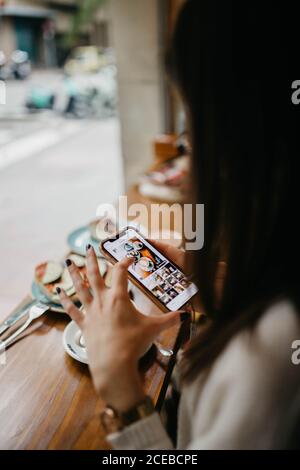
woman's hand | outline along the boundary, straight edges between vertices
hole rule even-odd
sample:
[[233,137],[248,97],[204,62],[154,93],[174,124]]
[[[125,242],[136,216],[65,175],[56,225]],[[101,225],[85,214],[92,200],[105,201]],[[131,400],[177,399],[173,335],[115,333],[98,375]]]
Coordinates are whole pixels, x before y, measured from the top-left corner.
[[[186,252],[167,244],[153,240],[150,240],[151,244],[152,244],[169,259],[176,264],[185,273],[190,276],[193,274],[190,270],[193,264],[192,254]],[[215,282],[215,291],[216,307],[221,303],[224,283],[226,275],[227,268],[227,264],[223,260],[218,262],[216,277]],[[192,301],[194,310],[198,312],[204,312],[203,306],[199,294],[197,294]]]
[[162,331],[171,327],[180,321],[180,312],[174,312],[152,317],[143,315],[135,307],[129,297],[128,290],[128,276],[127,269],[134,260],[131,258],[125,258],[114,266],[112,277],[112,286],[109,290],[105,285],[100,273],[96,256],[93,248],[89,247],[87,251],[87,277],[90,285],[91,291],[82,278],[78,269],[71,261],[67,260],[67,265],[77,293],[84,308],[85,312],[80,311],[73,303],[63,290],[59,291],[61,302],[65,310],[78,325],[83,333],[88,353],[89,365],[95,387],[104,400],[119,411],[126,411],[142,400],[144,396],[141,379],[138,370],[138,361],[148,347]]
[[148,239],[149,242],[168,259],[175,264],[188,275],[192,274],[190,273],[186,270],[187,261],[187,253],[181,249],[175,247],[170,244],[169,244],[159,241],[151,239]]

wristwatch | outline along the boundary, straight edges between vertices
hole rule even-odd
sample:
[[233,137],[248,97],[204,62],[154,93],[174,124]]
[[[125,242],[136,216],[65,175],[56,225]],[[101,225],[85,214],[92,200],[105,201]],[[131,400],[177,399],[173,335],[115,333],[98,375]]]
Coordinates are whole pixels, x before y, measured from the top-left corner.
[[149,396],[146,396],[144,400],[129,410],[121,413],[117,411],[112,407],[108,405],[103,409],[100,415],[100,420],[105,432],[108,434],[120,431],[127,426],[139,420],[151,415],[155,410],[152,401]]

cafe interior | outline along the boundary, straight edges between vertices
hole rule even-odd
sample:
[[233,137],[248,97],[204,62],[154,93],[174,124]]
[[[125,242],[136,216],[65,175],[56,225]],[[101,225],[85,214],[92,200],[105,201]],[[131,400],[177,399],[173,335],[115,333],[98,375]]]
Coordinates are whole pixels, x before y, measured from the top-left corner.
[[[71,258],[84,275],[87,244],[92,244],[97,253],[100,272],[109,288],[111,281],[112,265],[99,250],[99,243],[116,230],[116,219],[122,226],[131,225],[157,239],[181,248],[183,224],[181,209],[183,203],[189,201],[189,145],[186,133],[184,111],[178,95],[169,84],[164,68],[165,54],[182,0],[173,0],[166,2],[128,0],[120,2],[112,2],[113,42],[117,60],[119,121],[121,138],[120,149],[115,145],[115,154],[121,153],[121,161],[115,171],[121,174],[120,195],[127,199],[120,209],[120,199],[116,197],[114,201],[106,201],[100,190],[99,207],[92,201],[86,201],[95,213],[88,221],[78,216],[78,226],[74,227],[74,218],[69,223],[69,229],[62,228],[54,253],[51,243],[43,247],[44,254],[35,267],[30,263],[25,269],[28,288],[14,306],[2,302],[1,322],[0,413],[0,449],[53,450],[89,450],[110,449],[98,416],[105,404],[94,390],[87,364],[87,353],[76,326],[65,313],[55,289],[60,284],[76,302],[75,291],[64,264],[66,258]],[[163,332],[143,359],[144,387],[157,410],[161,410],[167,393],[177,353],[187,337],[189,326],[176,326]],[[135,285],[130,284],[130,295],[146,314],[162,313]],[[151,207],[154,204],[161,208],[158,217],[151,217]],[[50,234],[55,219],[49,214],[48,219]],[[99,135],[99,149],[94,149],[94,153],[101,152],[101,136]],[[17,287],[21,292],[24,288],[24,280]],[[29,280],[27,270],[34,275]],[[140,213],[138,206],[145,208]],[[63,213],[63,205],[58,210]]]
[[[81,107],[76,108],[77,117],[70,116],[75,97],[71,68],[83,64],[85,55],[96,53],[94,49],[77,48],[62,73],[71,92],[68,112],[53,119],[53,108],[39,115],[36,102],[30,101],[24,124],[42,116],[45,129],[34,145],[36,155],[31,157],[25,144],[26,159],[2,150],[0,138],[0,185],[2,176],[8,194],[1,203],[3,227],[2,257],[7,267],[0,280],[0,450],[81,450],[144,449],[174,449],[181,445],[186,449],[299,448],[299,393],[293,394],[300,381],[295,367],[299,362],[299,323],[291,303],[276,297],[275,306],[262,302],[261,317],[245,309],[245,316],[228,323],[216,322],[206,314],[191,271],[185,274],[173,255],[185,257],[185,251],[202,250],[204,242],[204,212],[198,203],[195,210],[192,186],[192,148],[186,106],[167,71],[169,47],[181,9],[186,3],[198,9],[194,0],[107,0],[98,17],[102,27],[97,30],[108,48],[109,70],[116,74],[117,93],[116,110],[110,115],[86,117]],[[108,305],[115,306],[118,299],[130,298],[130,305],[158,324],[166,323],[138,354],[137,368],[140,388],[131,411],[118,411],[112,404],[94,366],[92,332],[82,326],[87,316],[83,299],[96,299],[91,273],[99,272],[98,289],[105,289]],[[267,210],[262,218],[259,211],[268,201],[264,191],[273,187],[272,204],[276,203],[277,188],[284,178],[280,168],[276,174],[271,157],[264,166],[250,158],[246,166],[239,162],[238,171],[257,189],[265,176],[268,182],[256,199],[250,201],[235,172],[224,196],[234,195],[233,210],[245,201],[258,212],[257,225],[267,223],[274,213]],[[208,276],[213,294],[204,301],[218,312],[227,271],[227,259],[220,258]],[[180,395],[176,386],[180,383],[178,366],[191,344],[195,345],[189,356],[193,361],[186,376],[194,378]],[[260,274],[255,251],[251,259],[238,238],[232,264],[238,266],[244,256],[253,268],[255,281]],[[248,97],[242,86],[239,92],[247,99],[248,127],[261,131],[250,98],[254,88],[250,83]],[[203,385],[192,369],[198,367],[195,338],[198,331],[205,339],[199,357],[200,367],[207,361]],[[58,79],[54,72],[34,66],[35,85]],[[239,287],[227,290],[228,319],[238,291],[252,286],[239,283],[241,276],[232,277]],[[130,396],[131,390],[117,385],[120,373],[114,376],[116,391],[110,383],[111,398]],[[57,2],[44,2],[57,8],[64,20],[71,7]],[[11,77],[7,82],[7,110],[14,93]],[[218,36],[220,48],[226,52],[226,26]],[[231,107],[229,94],[219,92],[221,106]],[[267,273],[280,285],[281,270],[276,278],[277,265]],[[52,153],[37,153],[48,138]],[[67,146],[58,145],[56,137],[60,131],[66,138]],[[128,263],[125,284],[120,263]],[[118,351],[117,365],[128,351]],[[8,169],[5,155],[16,160]],[[254,339],[242,328],[249,323]],[[111,347],[107,344],[99,354],[104,357]],[[220,180],[226,187],[226,165]],[[246,225],[247,210],[243,208],[241,220]],[[123,291],[116,300],[117,283]],[[39,25],[46,12],[39,10]],[[49,39],[52,30],[47,28],[44,38]],[[33,162],[28,175],[25,162]],[[231,192],[235,182],[240,194]],[[48,99],[45,94],[39,95],[40,102]],[[30,186],[30,199],[23,196]],[[222,128],[223,145],[228,144]],[[284,422],[276,429],[282,413]],[[220,53],[220,69],[224,63]],[[210,64],[209,53],[204,59]],[[211,92],[210,82],[205,91]]]

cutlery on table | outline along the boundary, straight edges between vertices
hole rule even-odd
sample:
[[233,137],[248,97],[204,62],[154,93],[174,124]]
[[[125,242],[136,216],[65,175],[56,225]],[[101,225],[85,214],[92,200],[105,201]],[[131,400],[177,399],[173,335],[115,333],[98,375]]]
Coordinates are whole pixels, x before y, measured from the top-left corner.
[[3,341],[0,341],[0,352],[4,351],[8,345],[14,343],[21,333],[25,331],[33,321],[41,316],[47,311],[51,308],[47,305],[40,302],[39,302],[34,305],[30,307],[29,311],[28,318],[22,326],[16,330],[13,334]]
[[33,300],[32,300],[21,308],[22,309],[18,310],[10,315],[0,326],[0,335],[1,335],[8,330],[11,326],[15,325],[18,321],[27,315],[29,310],[31,306],[35,305],[38,301],[35,299]]

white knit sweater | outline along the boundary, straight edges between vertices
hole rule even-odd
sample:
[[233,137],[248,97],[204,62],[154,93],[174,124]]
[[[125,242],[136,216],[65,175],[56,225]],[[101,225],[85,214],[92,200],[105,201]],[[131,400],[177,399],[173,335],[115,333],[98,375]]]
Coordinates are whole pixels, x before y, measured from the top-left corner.
[[[278,303],[266,311],[253,330],[246,330],[235,336],[207,373],[201,375],[191,384],[182,388],[179,410],[178,427],[178,449],[268,449],[272,446],[275,433],[281,421],[300,388],[300,366],[292,364],[291,357],[292,351],[291,346],[293,341],[300,338],[300,319],[291,303],[286,301]],[[109,435],[108,440],[114,449],[173,449],[172,444],[163,426],[158,413],[154,414],[127,427],[121,432]]]

